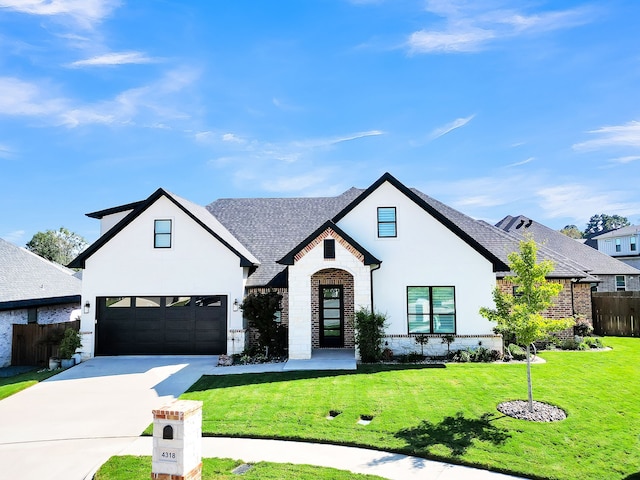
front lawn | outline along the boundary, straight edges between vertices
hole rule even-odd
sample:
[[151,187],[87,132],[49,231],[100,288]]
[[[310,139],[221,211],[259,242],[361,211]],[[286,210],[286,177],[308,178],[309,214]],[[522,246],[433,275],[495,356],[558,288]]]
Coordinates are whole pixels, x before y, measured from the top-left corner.
[[44,371],[33,371],[24,373],[10,377],[0,377],[0,400],[14,394],[50,377],[60,372],[56,371],[42,370]]
[[[640,338],[606,338],[605,343],[614,349],[610,351],[551,351],[540,354],[548,363],[532,365],[534,399],[561,406],[569,417],[564,421],[545,424],[513,419],[497,412],[496,405],[504,400],[527,399],[526,366],[522,364],[449,364],[441,369],[416,366],[360,366],[357,372],[292,372],[201,377],[181,398],[204,401],[203,428],[204,435],[284,438],[363,446],[388,450],[540,478],[569,479],[621,479],[640,472]],[[370,425],[357,424],[361,414],[374,416]],[[331,421],[326,418],[330,410],[342,412]]]
[[[379,476],[356,474],[341,470],[304,465],[282,464],[263,462],[256,463],[242,475],[231,474],[232,470],[243,463],[237,460],[225,459],[211,459],[205,458],[203,462],[202,480],[234,480],[240,478],[244,480],[385,480]],[[107,461],[94,476],[94,480],[147,480],[151,472],[151,457],[127,456],[116,456]]]

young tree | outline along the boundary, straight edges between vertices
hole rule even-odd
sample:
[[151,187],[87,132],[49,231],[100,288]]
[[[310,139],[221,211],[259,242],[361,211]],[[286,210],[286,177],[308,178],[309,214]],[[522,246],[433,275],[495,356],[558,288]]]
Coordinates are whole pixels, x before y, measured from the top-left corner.
[[548,260],[537,262],[537,246],[533,238],[529,237],[520,242],[520,252],[513,252],[508,255],[510,269],[516,275],[506,277],[507,280],[517,286],[516,295],[503,292],[497,286],[493,293],[495,308],[480,308],[480,314],[491,321],[498,322],[497,330],[501,332],[509,332],[514,334],[518,344],[526,347],[527,376],[529,409],[533,413],[533,400],[530,355],[530,345],[534,342],[546,338],[550,333],[566,329],[574,324],[574,318],[556,319],[550,319],[543,317],[541,313],[553,305],[553,301],[563,288],[561,284],[547,281],[546,277],[554,268],[553,263]]
[[48,260],[64,265],[70,263],[87,245],[86,240],[81,236],[62,227],[58,231],[50,230],[36,233],[26,245],[26,248],[36,254]]

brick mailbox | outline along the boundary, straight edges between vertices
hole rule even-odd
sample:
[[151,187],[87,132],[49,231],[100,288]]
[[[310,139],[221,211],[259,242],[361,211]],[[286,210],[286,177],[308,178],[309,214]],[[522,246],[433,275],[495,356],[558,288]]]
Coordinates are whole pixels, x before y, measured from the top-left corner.
[[152,470],[151,479],[156,480],[200,480],[202,473],[202,444],[201,435],[202,413],[202,401],[178,400],[169,405],[153,410],[153,441]]

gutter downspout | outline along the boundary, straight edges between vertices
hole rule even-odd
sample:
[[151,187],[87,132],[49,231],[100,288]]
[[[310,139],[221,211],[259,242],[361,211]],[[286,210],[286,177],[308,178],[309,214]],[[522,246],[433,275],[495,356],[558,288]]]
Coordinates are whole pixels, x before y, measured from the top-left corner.
[[375,268],[371,268],[370,273],[370,289],[371,309],[371,313],[375,312],[374,311],[374,297],[373,276],[373,272],[381,268],[381,264],[376,264]]

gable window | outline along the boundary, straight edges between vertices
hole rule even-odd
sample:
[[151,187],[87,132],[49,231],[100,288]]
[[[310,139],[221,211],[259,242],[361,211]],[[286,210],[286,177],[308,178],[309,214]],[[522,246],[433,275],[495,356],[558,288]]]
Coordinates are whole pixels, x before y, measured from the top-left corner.
[[617,252],[621,252],[621,239],[617,238],[616,240],[615,238],[615,251]]
[[171,248],[172,221],[167,219],[160,220],[154,220],[154,248]]
[[324,247],[324,258],[327,259],[335,259],[335,240],[333,239],[325,239],[323,243]]
[[616,287],[616,291],[625,291],[626,289],[626,279],[624,275],[617,275],[615,278]]
[[429,333],[444,334],[455,333],[455,287],[447,287],[424,286],[420,287],[407,287],[408,327],[408,332],[419,334]]
[[396,211],[396,207],[378,207],[377,211],[378,229],[378,238],[397,237]]
[[635,236],[631,236],[630,239],[630,249],[631,251],[635,251],[637,250],[636,243],[636,238]]

